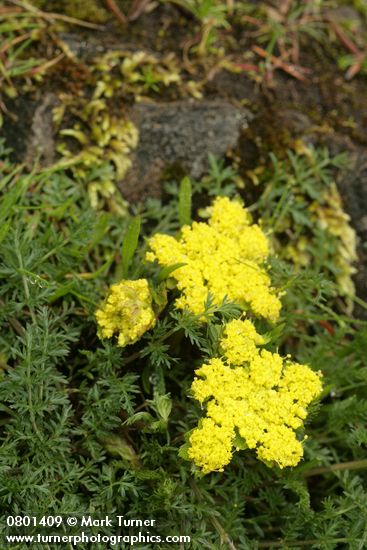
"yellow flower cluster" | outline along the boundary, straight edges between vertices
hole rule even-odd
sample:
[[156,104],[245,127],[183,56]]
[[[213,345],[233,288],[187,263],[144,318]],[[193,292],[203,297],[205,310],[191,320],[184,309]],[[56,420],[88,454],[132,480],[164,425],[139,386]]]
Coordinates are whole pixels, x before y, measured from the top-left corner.
[[244,362],[253,360],[259,352],[257,346],[265,343],[264,337],[257,333],[255,328],[252,322],[248,320],[233,320],[226,325],[223,333],[223,337],[221,341],[221,348],[228,361],[232,365],[242,365]]
[[179,240],[165,234],[157,234],[148,240],[151,251],[147,253],[147,260],[152,261],[157,260],[160,265],[165,266],[181,263],[186,264],[171,273],[177,282],[177,288],[182,292],[175,305],[181,309],[187,308],[195,314],[202,314],[209,291],[217,304],[222,302],[225,297],[239,304],[244,311],[248,310],[273,322],[278,318],[281,304],[271,285],[270,278],[263,265],[269,253],[267,238],[259,226],[251,223],[247,210],[238,202],[232,201],[226,197],[217,197],[212,206],[208,223],[198,222],[183,227]]
[[268,463],[277,463],[281,468],[298,464],[303,454],[302,444],[297,438],[294,430],[301,427],[307,414],[306,408],[321,391],[320,373],[315,373],[307,366],[292,362],[264,349],[260,350],[256,347],[264,341],[250,321],[235,320],[227,324],[221,342],[221,346],[226,358],[213,358],[198,369],[192,387],[193,396],[201,403],[206,402],[207,416],[192,433],[189,439],[190,446],[188,454],[195,464],[201,468],[204,473],[222,469],[231,460],[237,433],[245,441],[248,448],[256,450],[258,458]]
[[98,335],[102,338],[110,338],[114,335],[117,335],[118,341],[118,345],[122,347],[135,342],[148,330],[154,326],[156,320],[152,306],[152,298],[147,279],[140,279],[138,280],[124,280],[111,286],[105,302],[101,308],[96,311],[96,317],[99,327]]

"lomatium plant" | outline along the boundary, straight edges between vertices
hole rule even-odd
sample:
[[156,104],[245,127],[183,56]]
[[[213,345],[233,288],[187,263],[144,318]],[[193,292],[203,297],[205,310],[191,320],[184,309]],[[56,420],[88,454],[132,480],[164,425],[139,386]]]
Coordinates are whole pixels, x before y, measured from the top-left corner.
[[[0,513],[0,548],[5,547],[3,535],[15,533],[5,520],[26,513],[36,517],[123,516],[127,519],[156,520],[149,533],[163,538],[153,545],[139,527],[140,546],[147,550],[167,550],[166,536],[189,535],[191,542],[183,545],[191,550],[317,547],[321,549],[366,547],[367,499],[363,486],[367,464],[366,321],[349,316],[333,276],[338,258],[328,251],[326,268],[320,272],[322,245],[319,232],[309,232],[311,262],[301,268],[288,260],[286,234],[277,230],[283,211],[275,208],[284,177],[269,173],[263,198],[245,207],[237,191],[238,174],[211,158],[211,171],[199,182],[165,183],[165,200],[153,199],[120,212],[103,202],[96,211],[91,204],[89,187],[71,170],[61,165],[29,174],[9,160],[9,151],[0,143],[0,326]],[[86,535],[126,535],[128,531],[101,525],[84,527]],[[312,187],[313,175],[297,153],[298,179]],[[335,167],[320,162],[316,173],[328,182]],[[295,245],[298,229],[303,236],[302,220],[295,216],[290,237]],[[72,529],[63,523],[46,534],[69,535]],[[28,525],[26,535],[37,536],[39,525]],[[335,231],[333,251],[342,239]],[[90,543],[79,542],[81,550],[89,550]],[[52,546],[61,550],[66,546],[57,542]]]
[[[241,318],[222,323],[217,328],[217,353],[197,369],[191,390],[193,396],[207,408],[207,415],[191,433],[181,456],[187,455],[204,474],[224,468],[230,461],[234,451],[246,448],[255,449],[257,457],[270,466],[276,464],[282,468],[297,465],[304,453],[299,432],[307,415],[307,406],[322,392],[320,373],[315,373],[306,365],[302,365],[265,349],[266,338],[257,332],[254,323],[260,317],[274,324],[280,315],[280,292],[273,288],[266,264],[269,253],[268,239],[259,225],[252,223],[248,212],[239,201],[219,196],[209,209],[209,222],[195,222],[183,226],[178,235],[156,234],[149,238],[146,261],[155,262],[166,269],[178,292],[173,304],[174,308],[195,315],[200,325],[208,322],[208,315],[205,306],[209,298],[218,306],[228,300],[237,305]],[[110,338],[116,336],[118,345],[123,347],[136,341],[156,323],[152,305],[153,299],[148,279],[122,280],[111,286],[104,304],[96,313],[100,337]]]
[[192,384],[192,394],[201,403],[207,403],[207,416],[192,433],[189,439],[188,455],[205,473],[215,470],[220,470],[231,460],[233,451],[242,448],[256,449],[257,457],[269,465],[277,464],[281,467],[297,465],[303,455],[302,442],[297,438],[295,430],[303,427],[303,421],[307,415],[306,408],[321,391],[320,374],[312,371],[308,366],[295,363],[288,358],[284,359],[279,355],[257,347],[258,344],[263,344],[264,340],[256,331],[254,325],[248,320],[232,320],[225,326],[224,337],[220,342],[224,356],[211,359],[199,368],[196,372],[197,377]]

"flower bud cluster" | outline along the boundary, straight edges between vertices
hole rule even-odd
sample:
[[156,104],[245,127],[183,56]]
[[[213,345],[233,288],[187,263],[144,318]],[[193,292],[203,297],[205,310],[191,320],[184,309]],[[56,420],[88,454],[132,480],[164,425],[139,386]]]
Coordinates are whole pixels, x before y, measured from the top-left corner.
[[210,210],[209,223],[195,222],[182,228],[179,240],[164,234],[157,234],[148,240],[151,251],[147,253],[147,260],[152,261],[157,260],[160,265],[168,266],[180,263],[186,264],[173,271],[172,276],[177,282],[177,287],[182,294],[176,301],[176,307],[180,309],[186,308],[197,315],[203,311],[209,293],[213,296],[215,303],[220,304],[225,297],[241,306],[244,311],[251,311],[257,316],[261,316],[273,322],[278,318],[281,305],[280,301],[271,285],[271,280],[264,266],[264,262],[269,254],[268,240],[259,225],[251,224],[248,212],[241,204],[226,197],[217,197]]
[[124,280],[111,286],[104,304],[96,312],[96,317],[99,328],[99,336],[103,338],[110,338],[116,334],[118,345],[123,347],[127,345],[136,342],[144,333],[155,325],[156,320],[154,312],[152,308],[152,298],[147,279],[139,279],[137,280]]
[[221,342],[222,356],[210,360],[198,369],[192,385],[192,394],[202,404],[206,405],[207,415],[190,435],[188,455],[203,473],[220,470],[229,463],[235,450],[239,450],[238,442],[242,441],[242,448],[254,449],[259,459],[270,465],[277,464],[280,468],[297,465],[303,455],[303,447],[295,431],[303,426],[303,422],[307,415],[306,407],[321,393],[321,373],[316,373],[307,366],[296,363],[259,347],[264,343],[263,337],[257,333],[253,324],[248,320],[233,320],[226,325]]

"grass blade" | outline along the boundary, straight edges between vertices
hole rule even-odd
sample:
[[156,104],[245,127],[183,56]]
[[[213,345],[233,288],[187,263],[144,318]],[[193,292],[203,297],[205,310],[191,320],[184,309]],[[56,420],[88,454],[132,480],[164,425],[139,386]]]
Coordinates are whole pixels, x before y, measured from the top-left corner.
[[179,194],[179,202],[178,206],[179,214],[179,221],[181,226],[191,224],[191,217],[192,195],[192,185],[190,180],[186,175],[181,182]]
[[122,256],[121,261],[122,267],[122,271],[124,278],[127,278],[130,265],[136,249],[137,247],[141,224],[141,220],[140,216],[135,216],[132,220],[129,225],[123,242],[122,249]]

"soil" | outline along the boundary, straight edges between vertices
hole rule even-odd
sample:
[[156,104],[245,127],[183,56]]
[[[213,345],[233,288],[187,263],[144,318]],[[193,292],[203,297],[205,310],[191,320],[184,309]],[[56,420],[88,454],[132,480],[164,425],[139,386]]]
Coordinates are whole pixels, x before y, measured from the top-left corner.
[[[282,157],[295,140],[301,138],[307,143],[327,146],[332,153],[347,151],[350,156],[350,168],[339,175],[337,184],[358,235],[360,264],[356,282],[358,295],[367,298],[367,124],[366,76],[360,74],[348,82],[336,65],[334,51],[328,51],[310,38],[300,46],[299,65],[310,68],[303,81],[277,69],[267,78],[253,77],[246,68],[238,74],[221,68],[211,59],[188,59],[184,54],[197,39],[198,28],[193,18],[174,6],[165,5],[141,16],[125,29],[113,21],[108,23],[105,32],[67,29],[60,36],[85,69],[93,56],[111,49],[154,52],[158,57],[173,51],[182,65],[186,79],[205,80],[202,99],[195,99],[170,92],[152,95],[147,102],[135,103],[129,98],[124,107],[140,131],[140,143],[133,157],[133,166],[120,186],[123,194],[131,201],[141,200],[150,195],[159,196],[162,176],[174,170],[199,178],[207,169],[207,154],[236,159],[241,177],[248,170],[268,163],[270,150]],[[6,118],[3,131],[8,145],[14,148],[17,159],[29,162],[38,152],[46,165],[55,159],[51,110],[58,92],[70,87],[75,66],[71,63],[51,70],[42,88],[7,102],[7,107],[18,119]],[[251,39],[237,23],[231,31],[223,31],[221,38],[227,54],[233,60],[239,59],[251,46]],[[245,192],[251,197],[255,191],[248,183]],[[359,15],[348,7],[350,17],[358,19]],[[344,15],[339,9],[333,14],[336,19]]]

